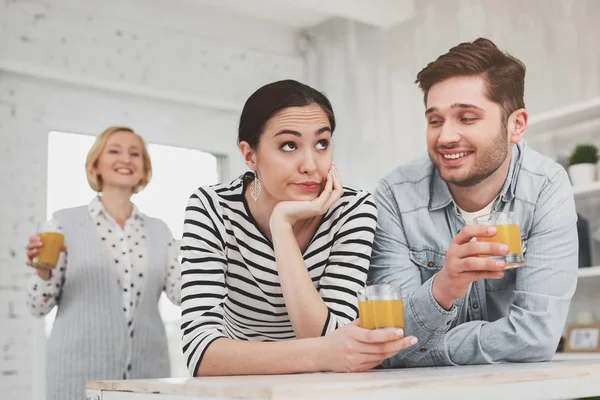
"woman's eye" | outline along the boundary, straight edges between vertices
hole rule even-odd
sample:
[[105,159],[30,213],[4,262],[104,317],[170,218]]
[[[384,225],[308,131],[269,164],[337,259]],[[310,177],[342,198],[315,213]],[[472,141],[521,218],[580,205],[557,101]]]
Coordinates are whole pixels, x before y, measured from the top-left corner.
[[297,148],[294,142],[285,142],[281,147],[282,150],[288,152],[290,152],[296,150]]
[[130,153],[131,158],[132,157],[137,157],[141,155],[138,153]]
[[316,144],[316,148],[319,150],[323,150],[327,149],[328,145],[329,145],[329,141],[327,140],[321,140]]
[[118,150],[113,149],[108,151],[110,155],[111,154],[117,154],[119,153]]

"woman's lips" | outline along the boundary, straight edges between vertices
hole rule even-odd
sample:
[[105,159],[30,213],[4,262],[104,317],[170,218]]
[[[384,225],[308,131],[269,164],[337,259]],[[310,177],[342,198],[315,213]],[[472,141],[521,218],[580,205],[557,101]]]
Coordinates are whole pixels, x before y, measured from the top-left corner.
[[296,185],[300,190],[308,192],[313,192],[319,190],[321,184],[312,182],[310,183],[304,183],[296,184]]

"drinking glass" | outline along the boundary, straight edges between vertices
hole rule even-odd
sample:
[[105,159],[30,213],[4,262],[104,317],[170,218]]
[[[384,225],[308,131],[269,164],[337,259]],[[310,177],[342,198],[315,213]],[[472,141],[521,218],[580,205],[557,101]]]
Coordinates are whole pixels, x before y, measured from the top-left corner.
[[37,254],[32,261],[33,266],[37,268],[52,269],[56,267],[60,254],[62,248],[64,244],[64,236],[61,232],[56,222],[52,221],[42,222],[37,224],[37,234],[40,238],[43,246],[39,248]]
[[361,327],[367,329],[376,329],[389,327],[404,328],[404,312],[401,288],[386,284],[381,284],[363,287],[358,293],[358,303],[360,323]]
[[477,224],[494,225],[497,230],[497,234],[492,237],[477,237],[476,241],[485,242],[493,242],[505,244],[509,247],[509,254],[503,256],[481,255],[481,257],[490,257],[506,261],[506,269],[510,269],[522,266],[524,263],[524,258],[522,250],[520,227],[517,216],[514,212],[495,212],[475,218],[473,223]]

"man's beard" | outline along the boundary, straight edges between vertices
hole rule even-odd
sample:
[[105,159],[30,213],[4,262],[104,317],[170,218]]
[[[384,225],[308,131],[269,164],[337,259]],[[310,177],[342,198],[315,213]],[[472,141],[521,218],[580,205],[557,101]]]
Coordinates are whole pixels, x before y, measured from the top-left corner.
[[[507,126],[503,125],[491,144],[483,150],[479,150],[474,154],[481,156],[470,169],[466,177],[462,178],[449,178],[444,176],[442,172],[442,161],[438,159],[434,160],[431,154],[429,154],[430,158],[437,168],[440,173],[441,178],[446,182],[461,187],[471,187],[480,183],[489,177],[500,168],[506,159],[508,151],[508,137]],[[453,146],[443,148],[452,150]]]

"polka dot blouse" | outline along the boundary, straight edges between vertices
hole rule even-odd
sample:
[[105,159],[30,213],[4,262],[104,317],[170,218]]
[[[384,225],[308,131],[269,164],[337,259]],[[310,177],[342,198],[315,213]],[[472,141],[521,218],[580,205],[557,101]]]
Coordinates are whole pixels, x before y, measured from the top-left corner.
[[[97,196],[88,206],[90,214],[102,241],[108,250],[113,264],[117,271],[118,283],[122,290],[123,311],[131,329],[135,309],[140,298],[144,274],[148,268],[147,261],[148,254],[147,243],[142,215],[134,205],[132,214],[125,224],[123,228],[107,213]],[[45,316],[57,303],[65,276],[65,270],[68,266],[67,254],[62,253],[57,266],[52,273],[51,279],[47,281],[43,280],[34,274],[30,282],[27,304],[34,315]],[[180,264],[178,258],[178,246],[173,238],[168,244],[168,258],[165,263],[166,267],[164,290],[172,303],[180,306]]]

